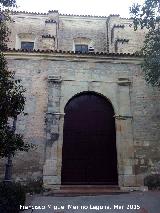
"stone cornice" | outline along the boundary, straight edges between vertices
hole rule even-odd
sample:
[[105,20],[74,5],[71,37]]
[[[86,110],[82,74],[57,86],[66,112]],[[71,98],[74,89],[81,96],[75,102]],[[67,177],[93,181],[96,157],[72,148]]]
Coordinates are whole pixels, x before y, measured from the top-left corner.
[[78,54],[71,52],[59,51],[40,51],[30,52],[12,51],[8,51],[4,53],[6,57],[6,58],[10,59],[19,60],[42,60],[59,61],[78,62],[87,62],[91,60],[96,63],[113,63],[124,64],[122,63],[128,64],[126,63],[133,64],[139,64],[142,62],[143,58],[142,56],[138,56],[133,54],[122,54],[108,53],[110,54],[104,53],[84,54]]

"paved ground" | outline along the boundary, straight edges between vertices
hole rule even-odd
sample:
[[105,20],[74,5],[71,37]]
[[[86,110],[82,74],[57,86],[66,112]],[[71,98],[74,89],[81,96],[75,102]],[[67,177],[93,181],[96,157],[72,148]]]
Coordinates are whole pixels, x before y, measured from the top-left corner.
[[132,192],[127,194],[111,195],[88,196],[66,197],[39,196],[33,196],[30,204],[33,209],[25,210],[24,213],[54,213],[52,212],[59,213],[83,213],[88,212],[93,213],[97,212],[114,213],[160,213],[160,192],[154,192],[150,191],[148,192]]

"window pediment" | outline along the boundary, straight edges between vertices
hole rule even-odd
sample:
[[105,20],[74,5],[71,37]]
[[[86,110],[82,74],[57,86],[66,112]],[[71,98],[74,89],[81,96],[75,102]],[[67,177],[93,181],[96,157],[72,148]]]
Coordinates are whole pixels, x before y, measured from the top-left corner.
[[22,41],[22,39],[25,40],[23,39],[28,40],[34,40],[36,36],[35,34],[29,33],[22,33],[18,34],[18,36]]

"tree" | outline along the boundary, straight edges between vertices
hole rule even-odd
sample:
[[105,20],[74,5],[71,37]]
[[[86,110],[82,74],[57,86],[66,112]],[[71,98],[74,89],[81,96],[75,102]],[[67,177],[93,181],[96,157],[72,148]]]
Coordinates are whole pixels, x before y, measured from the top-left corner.
[[130,13],[132,18],[133,18],[134,27],[135,31],[140,25],[141,29],[146,28],[148,29],[148,33],[147,33],[145,38],[144,45],[141,50],[141,52],[144,56],[144,61],[142,64],[142,69],[144,72],[146,81],[153,86],[155,86],[160,87],[160,0],[145,0],[144,4],[143,5],[135,4],[130,8]]
[[[8,70],[7,63],[3,53],[7,48],[6,41],[7,43],[7,38],[9,31],[6,22],[10,20],[7,12],[1,9],[7,7],[15,6],[16,4],[15,0],[0,0],[0,157],[4,157],[8,158],[8,163],[6,164],[5,179],[7,180],[11,180],[11,176],[12,158],[16,153],[16,151],[27,151],[34,146],[24,142],[23,136],[15,132],[16,128],[16,123],[18,115],[23,112],[25,103],[25,98],[24,94],[25,90],[21,84],[21,81],[15,79],[15,73]],[[13,124],[11,127],[9,120],[13,119]]]

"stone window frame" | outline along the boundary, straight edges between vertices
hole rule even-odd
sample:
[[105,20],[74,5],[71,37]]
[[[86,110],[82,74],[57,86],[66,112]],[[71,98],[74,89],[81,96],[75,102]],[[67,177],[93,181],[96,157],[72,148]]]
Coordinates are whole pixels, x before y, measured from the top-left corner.
[[94,50],[94,43],[92,39],[85,37],[75,37],[73,40],[73,51],[76,52],[76,45],[84,45],[88,46],[88,53],[90,49]]
[[16,35],[16,42],[15,49],[21,49],[21,42],[34,42],[34,46],[33,49],[37,49],[36,35],[31,33],[20,33]]

